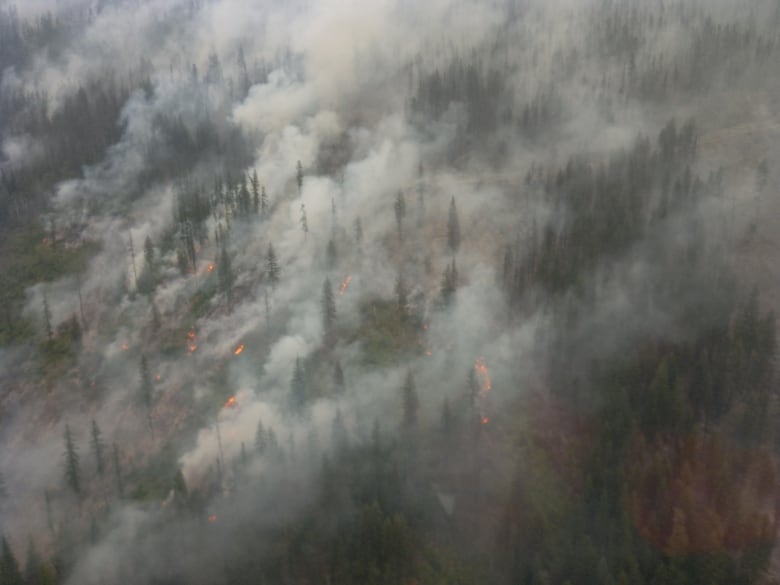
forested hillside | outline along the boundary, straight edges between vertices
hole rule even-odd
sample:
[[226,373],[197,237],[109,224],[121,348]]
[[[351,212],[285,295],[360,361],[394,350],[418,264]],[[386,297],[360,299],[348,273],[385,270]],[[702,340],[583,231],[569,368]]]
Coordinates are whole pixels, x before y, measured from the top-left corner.
[[779,118],[780,4],[777,0],[375,0],[0,0],[0,585],[223,584],[436,585],[440,584],[613,585],[770,584],[780,582],[777,371]]

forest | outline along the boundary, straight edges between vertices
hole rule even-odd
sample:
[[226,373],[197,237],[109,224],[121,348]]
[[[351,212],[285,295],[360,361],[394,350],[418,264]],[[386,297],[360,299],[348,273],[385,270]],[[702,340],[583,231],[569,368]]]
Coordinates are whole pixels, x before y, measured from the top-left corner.
[[780,174],[780,0],[263,0],[0,0],[0,585],[480,585],[739,585],[780,583],[780,450],[776,312],[780,310]]

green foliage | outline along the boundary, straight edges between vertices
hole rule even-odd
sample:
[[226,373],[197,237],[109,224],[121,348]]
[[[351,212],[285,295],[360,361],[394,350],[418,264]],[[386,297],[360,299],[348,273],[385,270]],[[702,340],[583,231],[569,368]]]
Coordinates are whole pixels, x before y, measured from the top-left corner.
[[355,333],[356,339],[361,342],[363,364],[375,366],[386,366],[400,363],[412,356],[421,354],[423,350],[420,339],[423,333],[421,322],[416,315],[410,315],[404,320],[398,319],[398,309],[396,300],[375,300],[364,303],[360,308],[361,322],[359,328]]
[[97,250],[96,244],[89,242],[81,242],[77,245],[53,244],[42,227],[36,223],[27,227],[18,228],[0,236],[0,323],[0,346],[16,340],[27,339],[32,332],[30,325],[21,315],[21,309],[24,301],[26,288],[40,282],[50,282],[71,274],[82,272],[87,262]]

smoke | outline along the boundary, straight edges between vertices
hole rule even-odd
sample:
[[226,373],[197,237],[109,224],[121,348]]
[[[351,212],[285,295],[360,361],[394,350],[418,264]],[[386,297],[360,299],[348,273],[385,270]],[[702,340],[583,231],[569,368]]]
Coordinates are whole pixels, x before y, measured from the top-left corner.
[[[71,371],[49,366],[48,391],[59,406],[42,413],[40,399],[9,408],[0,464],[13,500],[0,510],[3,525],[17,538],[49,539],[46,515],[31,514],[51,489],[57,509],[65,511],[69,497],[62,486],[62,434],[65,420],[75,429],[85,474],[89,468],[89,422],[98,419],[108,445],[118,443],[128,483],[140,486],[134,497],[113,507],[102,532],[75,564],[70,583],[116,582],[125,576],[112,568],[125,549],[150,556],[149,575],[161,575],[164,554],[153,547],[167,538],[182,539],[181,550],[198,544],[188,520],[167,525],[160,519],[161,491],[167,496],[177,468],[191,489],[207,493],[210,481],[220,484],[210,506],[221,507],[214,532],[240,527],[272,500],[251,504],[240,486],[265,481],[289,487],[289,474],[313,478],[323,456],[333,452],[334,419],[340,415],[352,441],[367,438],[374,420],[393,433],[402,421],[400,390],[408,371],[416,376],[425,427],[437,425],[442,401],[465,395],[467,375],[479,357],[490,367],[498,406],[543,385],[546,356],[540,340],[553,333],[547,306],[511,319],[499,273],[505,247],[528,242],[533,228],[564,221],[525,177],[538,164],[554,172],[576,153],[596,165],[631,147],[639,134],[654,135],[668,117],[686,115],[695,107],[686,95],[673,96],[662,106],[645,106],[616,91],[623,70],[591,47],[589,20],[597,3],[531,3],[518,21],[506,25],[502,3],[464,0],[279,2],[152,0],[102,3],[35,0],[19,6],[20,19],[51,11],[64,19],[69,9],[92,10],[56,57],[41,50],[25,69],[4,71],[2,89],[22,87],[48,93],[50,112],[57,112],[77,89],[110,77],[134,87],[121,109],[119,141],[107,147],[101,161],[57,184],[52,202],[55,223],[78,231],[77,241],[97,244],[84,273],[28,288],[25,315],[41,330],[44,295],[55,327],[83,309],[84,341]],[[416,124],[410,103],[420,79],[456,61],[464,67],[471,57],[494,65],[506,89],[506,108],[517,113],[551,87],[563,106],[542,137],[518,137],[515,126],[499,121],[492,141],[463,138],[468,105],[451,103],[440,117]],[[620,258],[609,281],[570,332],[572,344],[588,348],[572,357],[573,369],[647,337],[682,338],[667,307],[656,307],[636,321],[631,318],[640,289],[653,279],[652,242],[642,241]],[[195,266],[183,277],[177,270],[177,248],[183,236],[175,216],[179,198],[198,188],[209,202],[215,178],[256,173],[269,198],[268,218],[246,220],[209,213]],[[371,330],[384,326],[378,299],[391,300],[400,274],[426,330],[413,351],[380,368],[366,360]],[[455,305],[440,309],[441,275],[454,256],[447,245],[447,212],[455,200],[464,242],[456,257],[459,280]],[[677,25],[668,25],[638,48],[640,67],[661,52],[667,60],[686,53],[688,45]],[[204,148],[179,167],[182,145],[174,143],[161,120],[180,122],[196,143],[198,128],[211,128],[219,147]],[[7,166],[34,165],[45,148],[29,135],[2,135],[2,152]],[[308,367],[307,382],[325,387],[300,416],[290,413],[291,378],[298,358]],[[670,235],[695,218],[710,236],[724,215],[720,202],[669,221]],[[336,326],[345,336],[330,347],[320,298],[326,277],[335,289]],[[137,292],[147,237],[155,245],[157,284],[150,295]],[[283,465],[270,454],[254,457],[257,424],[274,430],[286,458]],[[204,583],[213,577],[204,558],[190,565],[177,559],[170,571]],[[149,359],[154,404],[146,414],[139,393],[141,355]],[[231,294],[223,290],[216,269],[223,244],[236,277]],[[263,493],[281,495],[276,515],[293,514],[312,493],[280,494],[271,489]],[[272,243],[281,265],[281,283],[272,286],[266,273],[266,252]],[[331,390],[332,365],[343,366],[348,386],[341,394]],[[253,81],[243,94],[239,50]],[[88,504],[80,523],[101,511],[103,501]],[[108,494],[112,481],[101,478],[89,490]],[[406,203],[399,230],[395,206],[399,192]],[[148,478],[150,467],[164,476],[165,490]],[[701,116],[718,111],[724,99],[715,96]],[[215,558],[228,547],[206,536]],[[232,221],[232,230],[218,246],[215,233]],[[724,15],[735,5],[725,1],[711,13]],[[300,192],[295,177],[299,160],[304,172]],[[353,278],[343,295],[337,289],[347,274]],[[332,241],[338,256],[330,262],[325,248]],[[359,218],[363,236],[358,243],[354,224]],[[242,450],[252,460],[241,468]],[[309,232],[300,225],[304,208]],[[523,51],[509,51],[513,39]]]

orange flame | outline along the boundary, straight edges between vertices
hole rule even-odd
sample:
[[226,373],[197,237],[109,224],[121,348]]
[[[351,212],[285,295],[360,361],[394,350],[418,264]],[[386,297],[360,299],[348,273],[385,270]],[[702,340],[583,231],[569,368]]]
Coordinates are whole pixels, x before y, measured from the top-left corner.
[[210,263],[207,268],[207,272],[210,273],[215,269],[215,265],[214,263]]
[[340,285],[339,294],[343,295],[346,291],[352,279],[351,275],[347,275]]
[[213,523],[217,521],[217,516],[213,514],[209,516],[208,519],[209,522]]
[[487,425],[490,421],[488,417],[486,416],[482,416],[480,421],[482,425]]
[[123,343],[121,347],[123,351],[127,351],[129,349],[129,345],[127,343]]
[[189,353],[192,353],[196,351],[198,346],[195,342],[197,337],[195,330],[190,330],[187,334],[188,341],[187,346]]
[[492,390],[492,384],[488,369],[484,358],[480,357],[475,362],[474,367],[480,382],[480,395],[484,396]]
[[429,349],[425,351],[425,355],[430,357],[431,356],[433,355],[433,352]]
[[155,375],[155,379],[157,382],[161,381],[161,377],[160,374],[156,374],[158,375]]
[[236,407],[237,405],[237,401],[235,397],[236,396],[230,396],[229,398],[224,405],[223,408]]
[[243,352],[245,348],[245,344],[242,343],[233,351],[234,355],[238,356],[239,355]]

